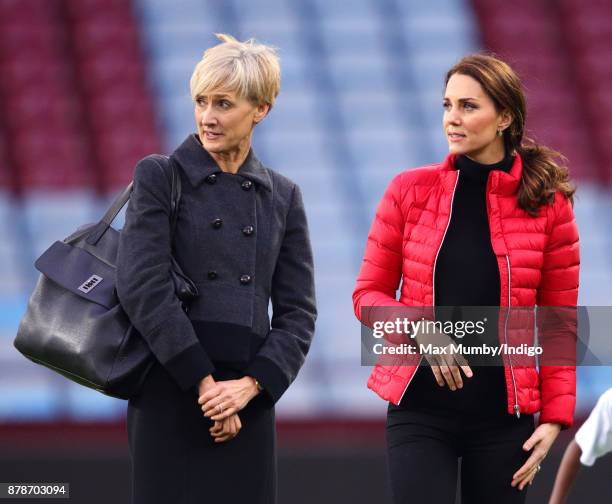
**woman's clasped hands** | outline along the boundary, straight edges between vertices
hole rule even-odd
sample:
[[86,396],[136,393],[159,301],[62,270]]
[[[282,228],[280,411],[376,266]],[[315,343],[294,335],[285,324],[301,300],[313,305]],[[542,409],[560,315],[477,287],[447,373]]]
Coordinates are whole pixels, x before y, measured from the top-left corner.
[[209,430],[216,443],[224,442],[232,439],[237,436],[242,427],[238,414],[259,392],[255,379],[249,376],[234,380],[216,381],[209,375],[200,382],[198,403],[201,407],[205,417],[209,418],[215,423]]

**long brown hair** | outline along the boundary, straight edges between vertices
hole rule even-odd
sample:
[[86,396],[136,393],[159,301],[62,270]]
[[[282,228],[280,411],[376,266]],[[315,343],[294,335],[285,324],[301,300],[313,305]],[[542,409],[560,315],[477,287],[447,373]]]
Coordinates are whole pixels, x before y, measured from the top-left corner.
[[566,158],[559,153],[524,136],[526,113],[526,102],[521,81],[515,71],[505,62],[491,55],[483,54],[472,54],[463,58],[446,73],[445,87],[453,74],[467,75],[479,82],[485,92],[493,101],[498,112],[507,111],[512,115],[512,124],[504,130],[503,137],[506,153],[518,152],[524,165],[518,192],[518,206],[533,216],[538,216],[540,206],[554,202],[554,192],[559,191],[567,197],[573,205],[573,196],[576,190],[570,179],[568,169],[565,165]]

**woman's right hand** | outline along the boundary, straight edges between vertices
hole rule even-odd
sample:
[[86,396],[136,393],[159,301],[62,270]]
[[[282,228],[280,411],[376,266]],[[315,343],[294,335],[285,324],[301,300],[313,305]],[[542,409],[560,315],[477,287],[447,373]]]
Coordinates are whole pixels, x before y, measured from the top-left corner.
[[442,387],[446,385],[453,391],[463,387],[463,381],[461,375],[461,370],[469,379],[474,375],[466,360],[461,354],[451,353],[451,344],[456,343],[446,334],[441,332],[435,331],[422,332],[416,333],[415,338],[420,350],[422,346],[431,344],[433,348],[445,353],[426,352],[424,355],[430,365],[436,381]]
[[232,439],[237,436],[242,426],[238,414],[234,414],[220,421],[215,421],[213,426],[209,430],[216,443],[225,442]]
[[[220,421],[214,421],[213,426],[208,430],[216,443],[225,442],[234,438],[238,434],[242,427],[238,414],[234,414]],[[202,395],[208,390],[216,385],[216,383],[212,375],[208,375],[199,382],[198,389],[198,396]]]

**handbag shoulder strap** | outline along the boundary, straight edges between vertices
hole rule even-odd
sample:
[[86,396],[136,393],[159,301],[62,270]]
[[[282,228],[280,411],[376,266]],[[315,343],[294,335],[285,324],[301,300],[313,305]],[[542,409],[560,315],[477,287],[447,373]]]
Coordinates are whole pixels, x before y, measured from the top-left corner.
[[170,236],[172,241],[174,238],[178,217],[182,191],[181,179],[178,166],[171,156],[161,155],[155,155],[156,159],[161,162],[160,167],[166,176],[167,176],[168,165],[171,171],[170,176],[171,191],[170,208]]
[[[121,210],[129,200],[133,189],[133,181],[131,181],[125,189],[118,195],[97,225],[92,229],[87,238],[86,242],[91,245],[96,245]],[[166,167],[169,163],[171,169],[171,212],[170,219],[171,239],[173,239],[175,232],[182,190],[181,179],[177,166],[170,156],[156,155],[156,159],[165,161]],[[163,172],[167,171],[160,165]]]

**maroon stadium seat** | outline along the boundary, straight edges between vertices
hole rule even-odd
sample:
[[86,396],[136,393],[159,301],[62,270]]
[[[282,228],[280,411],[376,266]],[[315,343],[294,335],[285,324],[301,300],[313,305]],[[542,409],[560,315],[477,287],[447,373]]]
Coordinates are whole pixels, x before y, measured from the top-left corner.
[[24,187],[32,189],[68,189],[88,187],[92,185],[91,174],[88,164],[88,156],[85,148],[86,142],[77,132],[69,130],[65,131],[55,130],[49,132],[42,128],[22,130],[14,137],[15,159],[20,167],[20,178]]
[[594,154],[596,141],[591,132],[591,125],[585,110],[588,106],[585,102],[585,97],[576,91],[577,72],[569,49],[566,44],[568,31],[559,26],[560,13],[554,2],[544,2],[528,0],[518,0],[511,2],[504,0],[474,0],[473,4],[477,15],[485,47],[508,61],[518,72],[525,86],[528,105],[527,134],[542,143],[558,150],[569,159],[573,177],[595,179],[602,177]]
[[92,184],[92,172],[87,150],[88,142],[83,130],[81,105],[62,17],[62,2],[54,0],[5,0],[0,3],[0,84],[4,110],[3,125],[7,143],[11,150],[10,157],[14,162],[14,177],[16,190],[20,191],[74,188],[81,188]]
[[130,179],[134,164],[148,153],[160,151],[160,143],[151,96],[146,83],[145,61],[142,54],[137,27],[133,15],[130,2],[93,0],[66,0],[71,37],[74,41],[76,64],[81,80],[86,106],[96,113],[88,115],[88,124],[93,136],[93,142],[102,188],[107,191],[114,191]]

